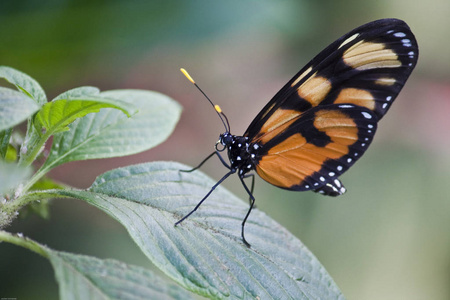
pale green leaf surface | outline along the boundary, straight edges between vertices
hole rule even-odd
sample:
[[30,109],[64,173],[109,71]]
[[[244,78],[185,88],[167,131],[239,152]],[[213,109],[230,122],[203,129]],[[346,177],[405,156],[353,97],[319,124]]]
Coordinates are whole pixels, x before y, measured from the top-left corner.
[[3,78],[12,84],[14,84],[21,92],[34,100],[36,104],[40,106],[44,105],[47,101],[46,96],[44,91],[37,81],[32,78],[28,75],[24,73],[10,67],[4,66],[0,66],[0,78]]
[[101,92],[98,88],[90,86],[82,86],[84,87],[80,87],[69,90],[59,95],[52,100],[53,101],[61,99],[71,99],[89,95],[92,96],[98,95]]
[[39,132],[50,132],[55,133],[65,131],[69,129],[67,126],[75,120],[89,114],[98,112],[103,108],[113,108],[118,109],[129,115],[130,115],[136,112],[135,108],[122,101],[120,101],[113,99],[103,98],[92,96],[86,96],[82,98],[60,99],[46,103],[36,115],[34,118],[34,125]]
[[138,300],[159,299],[163,300],[176,299],[184,300],[193,299],[189,292],[183,289],[174,283],[170,283],[157,276],[148,270],[137,266],[129,265],[115,260],[109,259],[103,260],[92,257],[72,254],[47,249],[48,255],[54,269],[59,288],[61,300],[112,299],[133,299]]
[[147,300],[152,299],[173,300],[177,299],[182,300],[188,300],[193,299],[191,294],[174,283],[168,281],[141,267],[126,264],[122,262],[110,259],[100,259],[89,256],[75,254],[53,250],[47,247],[21,235],[14,235],[4,231],[0,231],[0,241],[8,242],[25,248],[35,252],[50,260],[55,272],[55,276],[59,286],[60,300],[83,300],[114,299]]
[[12,89],[0,87],[0,131],[8,129],[21,123],[34,114],[40,107],[30,98],[19,92]]
[[11,163],[7,163],[0,161],[0,196],[7,192],[11,189],[16,187],[24,180],[32,174],[30,168],[24,168],[20,167],[15,164]]
[[241,223],[248,209],[248,201],[242,201],[220,186],[192,216],[175,228],[174,223],[194,208],[198,202],[210,189],[215,182],[200,172],[188,173],[180,173],[179,169],[190,169],[186,165],[167,162],[156,162],[126,167],[113,170],[98,177],[88,192],[78,191],[55,191],[63,195],[82,199],[105,211],[124,225],[133,239],[150,260],[169,276],[188,289],[211,298],[226,299],[314,299],[343,299],[343,296],[329,275],[310,251],[295,237],[261,211],[254,209],[246,224],[246,237],[252,246],[249,250],[241,240]]
[[180,105],[170,98],[157,92],[138,90],[117,90],[100,93],[100,96],[121,100],[138,108],[138,112],[129,119],[124,114],[117,110],[111,109],[103,109],[99,113],[88,115],[76,121],[69,126],[70,130],[56,135],[48,158],[45,165],[50,168],[66,162],[80,160],[116,157],[134,154],[147,150],[163,142],[172,132],[179,118],[181,111]]

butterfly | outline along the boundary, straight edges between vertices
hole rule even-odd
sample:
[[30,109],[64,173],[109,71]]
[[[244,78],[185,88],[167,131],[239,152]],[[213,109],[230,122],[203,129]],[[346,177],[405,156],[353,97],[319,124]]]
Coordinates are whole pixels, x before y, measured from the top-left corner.
[[[349,32],[328,46],[315,57],[290,80],[266,105],[255,118],[242,136],[231,134],[228,120],[222,110],[209,99],[184,69],[181,70],[188,78],[205,96],[214,107],[225,127],[225,132],[221,134],[213,152],[195,168],[186,172],[192,172],[200,167],[215,154],[229,171],[218,181],[192,211],[179,220],[175,225],[179,224],[195,212],[216,187],[232,174],[237,173],[249,197],[250,207],[242,222],[241,236],[245,245],[251,247],[244,236],[244,227],[255,202],[253,194],[254,182],[254,171],[267,182],[280,188],[295,191],[312,191],[331,196],[342,195],[346,190],[338,177],[346,171],[363,155],[373,140],[379,120],[386,114],[416,65],[418,58],[418,47],[415,37],[406,23],[397,19],[380,19],[361,26]],[[226,150],[228,154],[228,162],[220,153]],[[244,182],[245,178],[251,178],[251,188]]]

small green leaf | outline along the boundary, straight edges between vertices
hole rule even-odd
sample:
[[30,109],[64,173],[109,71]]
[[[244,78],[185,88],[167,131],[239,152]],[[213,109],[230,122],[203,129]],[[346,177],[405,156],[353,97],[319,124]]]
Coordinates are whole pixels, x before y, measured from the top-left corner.
[[53,101],[61,99],[68,99],[79,98],[83,96],[95,96],[97,95],[101,92],[98,88],[90,86],[82,86],[84,87],[80,87],[69,90],[59,95],[52,100]]
[[70,131],[65,132],[55,135],[49,157],[45,164],[45,168],[52,168],[66,162],[80,160],[116,157],[134,154],[147,150],[163,142],[173,130],[180,116],[181,108],[174,100],[162,94],[156,92],[139,90],[114,90],[100,93],[100,96],[115,99],[132,104],[138,108],[138,113],[127,119],[120,111],[109,109],[103,109],[99,113],[88,115],[70,125]]
[[186,173],[179,172],[180,169],[190,169],[184,165],[166,162],[156,162],[131,166],[110,171],[98,177],[88,192],[78,191],[54,191],[64,196],[70,196],[85,200],[106,212],[123,224],[136,243],[155,265],[180,284],[188,289],[204,296],[219,299],[344,299],[335,283],[314,255],[295,237],[265,214],[257,209],[253,210],[246,224],[246,237],[252,246],[249,250],[241,240],[241,223],[248,209],[248,201],[241,201],[223,188],[217,188],[196,212],[176,228],[173,224],[193,209],[215,182],[200,172]]
[[103,108],[114,108],[122,110],[128,116],[135,112],[134,108],[121,101],[118,101],[114,99],[103,98],[91,96],[87,96],[83,98],[67,99],[60,99],[46,103],[36,115],[34,118],[34,124],[37,130],[43,135],[49,132],[56,133],[69,130],[67,126],[75,120],[88,114],[98,112]]
[[26,248],[39,254],[49,259],[55,271],[55,276],[59,286],[59,291],[60,299],[65,300],[128,299],[142,300],[155,299],[159,299],[168,300],[172,299],[189,300],[193,299],[192,294],[177,285],[159,277],[149,270],[136,266],[130,265],[111,259],[100,259],[89,256],[79,255],[63,252],[53,250],[30,239],[22,236],[13,235],[4,231],[0,231],[0,241],[5,241]]
[[31,190],[39,190],[58,189],[62,189],[65,187],[49,178],[45,177],[43,178],[42,178],[33,185],[30,189]]
[[4,160],[6,160],[8,150],[9,150],[11,134],[12,134],[12,128],[11,128],[4,130],[0,130],[0,157]]
[[32,116],[35,112],[39,110],[39,106],[30,98],[17,91],[7,88],[0,87],[0,131],[6,130],[11,128],[19,124],[28,118]]
[[3,78],[9,82],[17,87],[19,91],[31,98],[40,106],[44,105],[47,101],[46,96],[44,91],[37,81],[32,78],[28,75],[17,70],[6,66],[0,66],[0,78]]

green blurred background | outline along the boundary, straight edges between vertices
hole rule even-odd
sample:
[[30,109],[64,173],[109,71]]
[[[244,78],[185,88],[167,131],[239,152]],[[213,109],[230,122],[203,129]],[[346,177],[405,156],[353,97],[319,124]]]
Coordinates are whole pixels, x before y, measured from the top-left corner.
[[[184,66],[208,94],[228,114],[233,134],[242,134],[260,109],[302,66],[327,45],[348,31],[366,22],[387,17],[403,18],[415,33],[420,49],[419,64],[389,113],[381,123],[375,141],[362,160],[342,178],[349,192],[338,198],[326,198],[310,192],[300,193],[283,191],[258,179],[255,193],[258,207],[290,230],[318,257],[348,299],[450,299],[450,201],[445,187],[450,178],[449,136],[450,88],[450,0],[312,1],[165,1],[45,0],[23,1],[1,0],[0,5],[0,63],[21,70],[38,80],[51,98],[68,89],[83,85],[98,86],[101,90],[131,88],[148,89],[165,93],[181,103],[184,109],[180,123],[168,141],[148,152],[126,158],[70,163],[51,172],[53,178],[79,188],[88,188],[98,174],[115,167],[155,160],[173,160],[195,165],[211,151],[223,127],[207,102],[178,70]],[[64,199],[53,201],[49,221],[33,216],[16,220],[8,230],[22,233],[55,249],[120,260],[150,268],[151,264],[137,248],[120,225],[102,212],[80,201]],[[0,252],[0,297],[14,297],[20,299],[57,299],[58,292],[52,269],[45,259],[16,246],[1,244]],[[211,161],[202,169],[217,180],[226,172],[219,161]],[[246,195],[237,178],[223,184],[244,199]]]

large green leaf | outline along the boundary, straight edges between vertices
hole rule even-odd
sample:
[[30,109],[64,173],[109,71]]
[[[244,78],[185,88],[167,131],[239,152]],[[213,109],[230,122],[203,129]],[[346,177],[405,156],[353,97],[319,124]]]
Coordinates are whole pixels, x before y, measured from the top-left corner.
[[140,299],[144,300],[153,299],[178,299],[182,300],[187,299],[193,299],[190,293],[173,283],[170,283],[156,276],[150,270],[109,259],[103,260],[87,256],[78,255],[67,253],[47,250],[51,262],[55,271],[60,293],[60,299],[80,300],[93,299]]
[[50,154],[45,164],[45,168],[52,168],[66,162],[78,160],[116,157],[134,154],[147,150],[163,142],[173,130],[179,118],[181,111],[180,105],[170,98],[157,92],[138,90],[117,90],[100,93],[100,96],[119,100],[133,105],[138,108],[138,113],[129,118],[119,111],[111,109],[105,109],[96,114],[88,115],[76,121],[69,126],[69,131],[57,134],[54,138]]
[[46,96],[44,91],[37,81],[32,78],[28,75],[17,70],[6,66],[0,66],[0,78],[3,78],[12,84],[13,84],[23,93],[34,100],[36,104],[40,106],[44,105],[47,101]]
[[29,239],[21,236],[16,236],[0,230],[0,241],[6,241],[29,249],[47,257],[50,261],[55,271],[56,279],[59,285],[60,300],[67,300],[126,299],[140,299],[144,300],[153,299],[160,299],[167,300],[172,299],[189,300],[193,298],[189,292],[181,288],[175,284],[167,281],[155,275],[149,270],[110,259],[103,260],[88,256],[72,254],[65,252],[56,251]]
[[12,89],[0,87],[0,131],[6,130],[21,123],[22,122],[33,115],[40,107],[30,98],[19,92]]
[[80,87],[69,90],[59,95],[52,100],[53,101],[61,99],[65,99],[78,98],[84,96],[91,95],[89,96],[97,95],[101,92],[98,88],[90,86],[82,86],[84,87]]
[[180,164],[167,162],[156,162],[116,169],[99,176],[88,191],[52,191],[58,194],[82,199],[105,211],[124,225],[133,239],[145,254],[166,274],[188,289],[210,298],[227,299],[343,299],[343,295],[314,255],[295,237],[265,214],[255,208],[246,224],[246,237],[253,247],[247,248],[243,243],[240,236],[241,222],[248,209],[247,201],[241,201],[224,189],[219,187],[192,216],[175,228],[174,223],[194,208],[198,202],[210,189],[215,182],[200,172],[182,173],[178,171],[189,167]]

